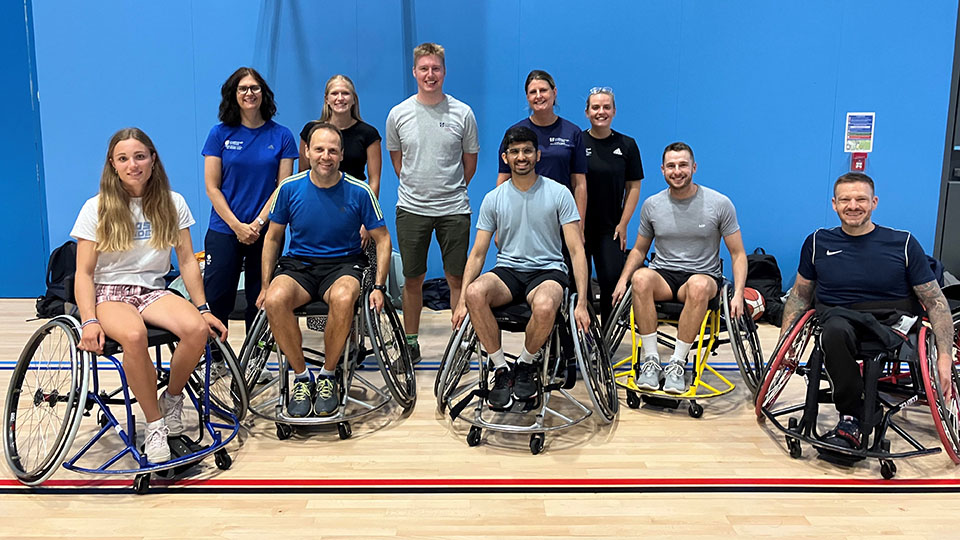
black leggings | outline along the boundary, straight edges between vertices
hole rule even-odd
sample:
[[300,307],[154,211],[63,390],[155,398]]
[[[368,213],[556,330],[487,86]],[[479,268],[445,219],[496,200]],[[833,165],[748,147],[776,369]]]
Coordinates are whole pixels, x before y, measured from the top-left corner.
[[612,310],[612,295],[623,268],[625,260],[625,253],[620,247],[620,239],[613,239],[614,231],[595,231],[587,230],[585,236],[585,249],[588,268],[588,276],[592,274],[592,269],[595,262],[598,285],[600,289],[600,313],[603,324],[605,324]]

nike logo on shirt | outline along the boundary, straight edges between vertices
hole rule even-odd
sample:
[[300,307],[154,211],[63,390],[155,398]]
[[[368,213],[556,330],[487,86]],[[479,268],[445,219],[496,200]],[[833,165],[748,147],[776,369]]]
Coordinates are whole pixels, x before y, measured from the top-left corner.
[[842,250],[832,251],[828,250],[826,252],[827,257],[828,256],[834,255],[840,253],[844,250]]

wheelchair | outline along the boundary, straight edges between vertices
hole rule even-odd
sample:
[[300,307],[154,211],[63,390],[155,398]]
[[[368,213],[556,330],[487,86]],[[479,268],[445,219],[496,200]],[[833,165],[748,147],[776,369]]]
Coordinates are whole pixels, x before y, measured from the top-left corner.
[[[442,358],[434,388],[440,413],[448,410],[452,421],[460,419],[471,425],[466,439],[471,448],[480,444],[484,427],[490,431],[530,435],[529,447],[532,454],[537,455],[544,449],[546,433],[565,429],[581,423],[596,412],[603,423],[612,423],[620,407],[611,368],[593,306],[588,306],[591,321],[589,330],[585,332],[577,328],[574,313],[577,294],[565,295],[550,335],[541,350],[539,370],[540,387],[536,395],[527,400],[516,400],[507,410],[493,410],[486,401],[493,369],[488,360],[488,352],[482,349],[468,314],[459,328],[452,334]],[[523,301],[492,309],[501,331],[524,332],[531,315],[530,307]],[[569,392],[577,382],[576,369],[568,369],[567,359],[573,357],[594,409],[588,407]],[[473,415],[462,414],[472,403]],[[518,356],[506,354],[514,362]],[[565,350],[572,341],[573,351]]]
[[[122,364],[116,356],[123,353],[118,343],[106,338],[102,357],[79,349],[81,330],[79,321],[72,315],[60,315],[49,320],[33,333],[20,355],[9,384],[4,411],[4,451],[8,465],[22,484],[36,487],[48,479],[60,465],[67,470],[98,475],[134,474],[134,492],[141,494],[148,492],[151,474],[170,477],[181,473],[213,453],[218,469],[227,470],[233,462],[225,447],[238,433],[247,405],[247,396],[235,355],[227,344],[217,339],[208,342],[203,359],[185,385],[184,434],[168,438],[173,459],[159,464],[149,463],[137,442],[137,423],[133,410],[135,400],[128,388]],[[178,338],[166,330],[148,325],[148,347],[154,351],[159,387],[163,388],[169,379],[169,366],[162,361],[164,347],[172,353]],[[72,455],[71,449],[84,417],[92,416],[95,408],[97,425],[91,439]],[[216,352],[224,364],[216,367],[211,350]],[[111,391],[104,387],[117,378],[119,386]],[[113,405],[123,411],[123,415],[114,414]],[[115,433],[118,440],[111,442],[108,433]]]
[[[406,347],[405,336],[398,316],[387,294],[382,311],[378,313],[369,306],[369,289],[358,298],[353,321],[335,377],[341,401],[337,412],[333,415],[318,417],[292,417],[287,414],[291,374],[286,358],[274,340],[265,311],[260,310],[241,348],[240,367],[249,397],[251,413],[276,423],[277,437],[282,441],[294,435],[294,428],[336,425],[340,439],[348,439],[352,434],[351,423],[384,407],[393,399],[405,413],[411,410],[416,400],[416,383],[413,365]],[[293,311],[298,318],[326,318],[329,306],[322,301],[313,301]],[[375,384],[359,372],[362,362],[371,353],[375,356],[384,385]],[[325,357],[323,351],[304,346],[303,353],[308,366],[323,367]]]
[[[737,318],[731,318],[729,303],[733,296],[733,285],[726,281],[718,294],[710,301],[696,341],[693,377],[689,387],[683,394],[670,394],[661,390],[653,391],[642,389],[636,386],[634,379],[639,358],[639,341],[632,306],[632,284],[614,309],[604,332],[604,342],[610,355],[614,359],[613,368],[617,385],[626,389],[628,407],[637,409],[643,401],[662,407],[676,409],[685,400],[689,402],[688,413],[692,418],[701,418],[704,409],[696,400],[718,397],[735,389],[735,384],[709,364],[708,357],[715,354],[720,345],[730,343],[741,377],[752,395],[762,379],[764,363],[756,322],[745,313]],[[677,327],[683,304],[677,302],[657,302],[658,323]],[[631,355],[616,361],[617,351],[628,331],[631,336]],[[658,343],[674,348],[676,337],[658,330]],[[721,338],[721,332],[727,335]]]
[[[907,432],[894,418],[899,412],[913,405],[928,406],[938,435],[946,453],[955,464],[960,464],[960,378],[956,367],[960,362],[960,348],[954,352],[954,367],[951,381],[941,381],[937,368],[937,353],[933,332],[925,320],[916,323],[904,343],[889,350],[878,342],[864,341],[855,357],[860,364],[864,382],[864,401],[867,412],[861,422],[862,449],[853,449],[824,441],[817,424],[819,403],[833,403],[832,386],[824,366],[820,340],[821,331],[815,310],[809,310],[795,320],[784,334],[768,363],[765,377],[756,397],[755,409],[759,422],[768,421],[783,434],[790,456],[798,460],[802,455],[801,441],[814,446],[820,458],[838,465],[851,466],[858,461],[869,458],[879,460],[881,476],[885,479],[892,479],[898,471],[894,460],[940,453],[941,448],[927,448]],[[807,380],[803,403],[783,406],[777,404],[783,394],[799,394],[800,385],[787,389],[794,373]],[[953,310],[954,347],[960,346],[960,311]],[[909,446],[907,450],[891,451],[890,430]],[[954,396],[948,403],[939,390],[952,384]],[[781,420],[782,416],[789,416],[785,427]]]

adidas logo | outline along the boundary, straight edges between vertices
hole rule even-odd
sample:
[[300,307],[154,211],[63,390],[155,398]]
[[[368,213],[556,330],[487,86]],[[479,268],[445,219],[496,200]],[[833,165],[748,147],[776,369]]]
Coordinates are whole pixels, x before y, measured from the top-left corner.
[[273,150],[274,149],[274,145],[270,144],[268,147],[269,150]]
[[622,153],[619,147],[613,151],[613,155],[622,156]]

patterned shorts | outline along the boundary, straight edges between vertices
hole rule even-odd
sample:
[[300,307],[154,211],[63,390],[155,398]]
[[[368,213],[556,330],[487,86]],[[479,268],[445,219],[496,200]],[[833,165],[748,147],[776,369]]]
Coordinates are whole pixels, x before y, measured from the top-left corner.
[[95,289],[96,295],[96,303],[99,304],[103,302],[123,302],[136,307],[140,313],[148,306],[160,298],[173,293],[171,291],[163,289],[152,289],[145,287],[135,285],[113,284],[98,284]]

